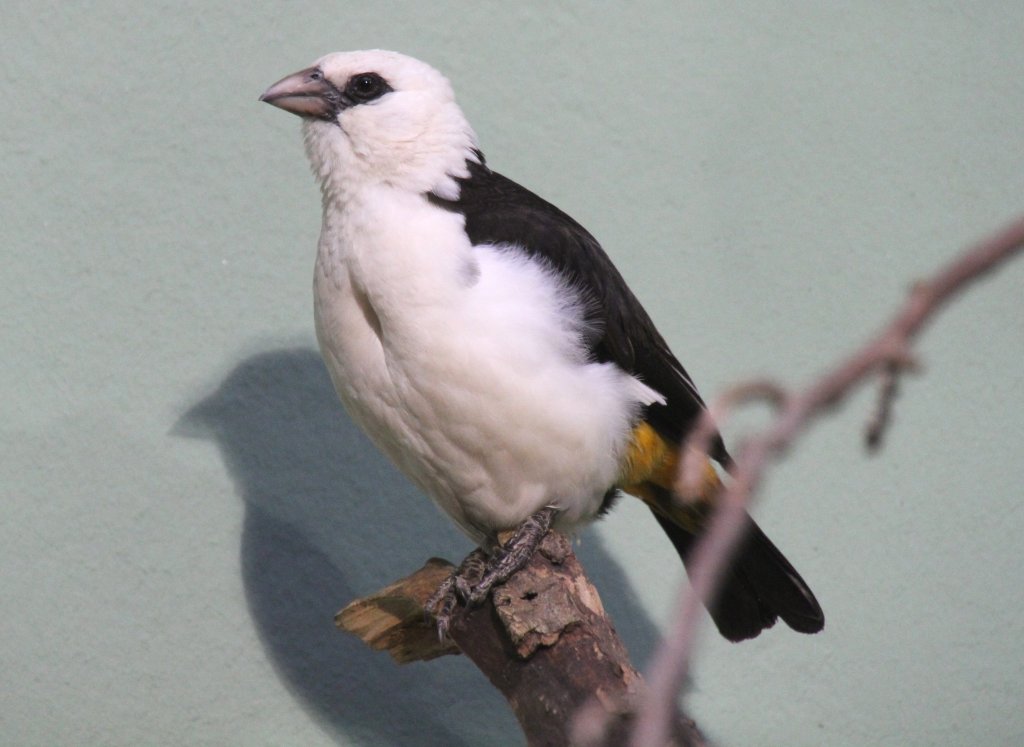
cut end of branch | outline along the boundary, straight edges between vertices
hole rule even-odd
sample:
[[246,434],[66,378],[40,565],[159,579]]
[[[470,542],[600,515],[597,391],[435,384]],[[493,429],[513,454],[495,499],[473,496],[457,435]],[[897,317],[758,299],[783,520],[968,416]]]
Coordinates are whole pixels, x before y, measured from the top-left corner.
[[424,613],[425,602],[453,570],[453,565],[443,559],[431,558],[421,569],[373,594],[353,601],[336,615],[335,623],[339,629],[355,635],[374,650],[387,651],[398,664],[434,659],[440,656],[461,653],[451,640],[439,640],[436,626]]

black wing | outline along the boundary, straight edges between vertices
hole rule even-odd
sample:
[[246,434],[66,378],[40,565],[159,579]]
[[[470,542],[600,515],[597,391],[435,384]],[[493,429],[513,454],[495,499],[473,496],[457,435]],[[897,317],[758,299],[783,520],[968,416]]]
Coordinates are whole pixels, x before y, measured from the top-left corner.
[[[480,155],[480,163],[468,162],[469,176],[459,180],[461,189],[458,200],[450,201],[431,193],[427,196],[434,204],[464,215],[466,231],[473,244],[507,244],[517,246],[530,255],[541,258],[561,273],[590,300],[588,321],[598,332],[590,342],[593,359],[602,362],[612,362],[664,396],[667,404],[649,406],[643,417],[664,437],[678,443],[694,425],[705,405],[690,377],[676,358],[644,309],[595,238],[567,214],[528,190],[488,168]],[[727,466],[731,460],[717,435],[712,446],[712,456]]]

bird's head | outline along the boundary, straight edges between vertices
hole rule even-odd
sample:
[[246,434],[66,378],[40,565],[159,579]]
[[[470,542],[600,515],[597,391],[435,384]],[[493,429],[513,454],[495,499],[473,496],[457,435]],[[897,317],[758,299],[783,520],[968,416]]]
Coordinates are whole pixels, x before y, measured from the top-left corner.
[[383,184],[416,192],[434,192],[450,199],[458,196],[456,177],[466,176],[465,160],[476,160],[476,138],[454,98],[450,84],[444,76],[423,62],[394,52],[371,50],[327,55],[308,68],[282,79],[269,88],[259,99],[302,117],[306,149],[315,173],[326,191],[343,196],[364,187]]

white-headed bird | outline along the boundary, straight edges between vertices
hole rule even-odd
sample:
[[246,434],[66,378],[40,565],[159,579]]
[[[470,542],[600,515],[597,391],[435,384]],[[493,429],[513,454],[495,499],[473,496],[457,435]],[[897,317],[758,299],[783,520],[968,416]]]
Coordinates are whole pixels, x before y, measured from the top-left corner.
[[[541,198],[489,168],[446,78],[425,63],[394,52],[376,50],[333,54],[271,86],[260,99],[302,117],[306,151],[322,190],[323,218],[314,276],[316,330],[323,357],[344,407],[379,448],[479,546],[430,601],[443,633],[458,598],[475,603],[523,565],[551,525],[569,532],[602,514],[622,491],[645,501],[685,562],[722,484],[709,459],[700,494],[681,501],[674,491],[680,446],[705,407],[696,387],[598,242],[576,221]],[[813,593],[753,521],[710,612],[720,632],[731,641],[753,637],[781,617],[792,629],[809,634],[821,630],[825,619]],[[731,460],[719,436],[713,439],[710,456],[728,470]],[[503,546],[496,537],[504,530],[516,530]]]

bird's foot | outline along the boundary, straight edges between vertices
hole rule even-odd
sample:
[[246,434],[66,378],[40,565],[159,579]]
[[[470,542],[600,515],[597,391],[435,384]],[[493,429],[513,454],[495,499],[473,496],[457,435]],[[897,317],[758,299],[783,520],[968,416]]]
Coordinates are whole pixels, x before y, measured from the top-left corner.
[[474,606],[484,601],[493,587],[506,581],[529,562],[549,530],[557,513],[556,509],[548,507],[540,510],[526,519],[504,545],[500,545],[489,558],[481,548],[475,549],[441,585],[426,603],[426,610],[434,616],[440,638],[444,639],[450,627],[452,615],[460,599],[466,606]]
[[446,637],[451,624],[451,618],[460,598],[465,602],[474,582],[483,577],[487,564],[487,553],[481,548],[475,548],[442,583],[425,603],[425,611],[434,617],[440,641]]
[[555,508],[544,508],[527,518],[516,530],[512,537],[503,545],[499,546],[489,559],[483,574],[477,583],[470,588],[459,588],[468,605],[475,605],[484,601],[494,586],[503,583],[530,561],[550,527],[557,512]]

